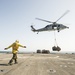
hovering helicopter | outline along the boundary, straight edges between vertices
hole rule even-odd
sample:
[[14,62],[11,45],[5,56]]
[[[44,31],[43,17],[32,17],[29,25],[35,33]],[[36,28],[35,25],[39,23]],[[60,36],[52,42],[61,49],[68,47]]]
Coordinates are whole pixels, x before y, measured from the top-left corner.
[[57,21],[58,21],[65,15],[70,11],[68,9],[59,19],[54,22],[53,22],[46,20],[38,18],[36,18],[36,19],[50,23],[53,23],[51,24],[50,24],[44,27],[45,28],[36,29],[32,26],[34,25],[31,25],[32,31],[35,32],[50,31],[54,31],[57,30],[58,32],[64,29],[68,28],[70,28],[62,24],[57,23]]

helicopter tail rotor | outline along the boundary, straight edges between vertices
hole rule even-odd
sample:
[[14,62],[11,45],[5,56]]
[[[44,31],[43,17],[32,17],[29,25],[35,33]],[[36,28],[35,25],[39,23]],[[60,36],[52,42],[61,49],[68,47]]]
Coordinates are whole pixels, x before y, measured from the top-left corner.
[[31,26],[32,29],[30,29],[34,32],[37,30],[32,26],[34,25],[31,25]]

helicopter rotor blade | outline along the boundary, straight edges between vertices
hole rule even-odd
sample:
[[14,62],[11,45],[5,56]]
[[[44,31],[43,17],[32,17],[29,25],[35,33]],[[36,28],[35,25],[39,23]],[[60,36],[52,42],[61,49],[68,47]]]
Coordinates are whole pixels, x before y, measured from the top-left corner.
[[57,20],[56,21],[56,22],[61,19],[61,18],[69,12],[69,10],[68,10]]
[[44,21],[50,23],[55,23],[47,20],[46,20],[38,18],[34,18],[42,21]]

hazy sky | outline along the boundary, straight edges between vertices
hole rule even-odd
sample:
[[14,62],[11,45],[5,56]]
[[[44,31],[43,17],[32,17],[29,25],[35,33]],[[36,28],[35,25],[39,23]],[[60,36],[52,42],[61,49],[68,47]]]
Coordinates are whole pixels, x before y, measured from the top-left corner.
[[[0,0],[0,50],[5,50],[3,49],[13,43],[16,39],[20,41],[20,43],[27,46],[27,48],[25,49],[20,48],[20,51],[36,51],[38,49],[47,49],[51,51],[52,51],[52,46],[54,46],[54,32],[41,32],[38,34],[35,33],[31,31],[31,27],[30,29],[31,24],[34,24],[34,26],[36,29],[44,27],[49,24],[50,23],[48,23],[34,19],[37,18],[35,17],[40,18],[52,21],[56,21],[66,10],[70,10],[70,12],[57,22],[63,24],[69,27],[69,29],[67,29],[63,30],[58,33],[59,32],[56,32],[57,42],[58,44],[61,48],[62,49],[61,52],[64,51],[68,52],[69,51],[75,51],[75,0]],[[10,48],[9,50],[11,50]]]

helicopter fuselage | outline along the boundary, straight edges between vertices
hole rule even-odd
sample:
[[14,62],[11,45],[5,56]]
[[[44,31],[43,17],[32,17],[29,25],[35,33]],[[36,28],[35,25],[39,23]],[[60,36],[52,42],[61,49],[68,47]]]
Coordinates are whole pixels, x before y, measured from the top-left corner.
[[32,31],[36,32],[49,31],[53,31],[57,30],[59,33],[59,31],[65,29],[70,27],[68,27],[62,24],[51,24],[44,27],[45,28],[36,29],[32,26],[31,25]]
[[37,29],[34,28],[32,24],[32,27],[31,25],[32,31],[36,32],[49,31],[53,31],[57,30],[59,33],[59,31],[65,29],[70,27],[68,27],[62,24],[57,23],[57,21],[58,21],[65,15],[70,11],[68,9],[61,17],[54,22],[53,22],[46,20],[38,18],[36,18],[36,19],[46,22],[51,23],[53,23],[48,25],[43,28]]

